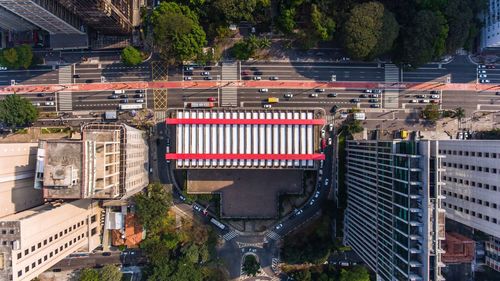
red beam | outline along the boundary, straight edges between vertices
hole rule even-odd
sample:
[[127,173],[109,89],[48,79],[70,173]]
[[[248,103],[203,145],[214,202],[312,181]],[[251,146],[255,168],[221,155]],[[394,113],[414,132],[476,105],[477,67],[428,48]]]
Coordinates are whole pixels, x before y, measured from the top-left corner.
[[322,119],[260,119],[228,119],[206,118],[168,118],[164,121],[169,125],[174,124],[208,124],[231,125],[324,125],[326,120]]
[[171,160],[325,160],[325,155],[320,153],[312,154],[199,154],[167,153],[165,156],[166,159]]

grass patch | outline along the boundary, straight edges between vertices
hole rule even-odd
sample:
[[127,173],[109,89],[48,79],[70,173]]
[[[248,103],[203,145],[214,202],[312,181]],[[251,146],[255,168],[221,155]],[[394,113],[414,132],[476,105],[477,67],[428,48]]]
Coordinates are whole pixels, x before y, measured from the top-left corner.
[[54,127],[50,127],[48,128],[41,128],[41,134],[47,134],[64,133],[68,133],[70,132],[70,128]]
[[15,134],[27,134],[28,132],[28,128],[21,128],[23,129],[19,129],[15,131]]

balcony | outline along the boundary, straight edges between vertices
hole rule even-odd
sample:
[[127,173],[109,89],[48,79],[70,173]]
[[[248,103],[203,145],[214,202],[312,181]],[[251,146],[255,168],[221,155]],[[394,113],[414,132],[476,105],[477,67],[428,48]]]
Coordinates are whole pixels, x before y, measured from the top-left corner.
[[422,223],[418,221],[412,220],[411,222],[410,220],[410,225],[412,226],[419,227],[417,226],[421,226],[423,225]]
[[418,275],[414,274],[410,274],[408,277],[410,281],[422,281],[423,279]]
[[410,253],[413,254],[421,254],[422,252],[423,251],[419,248],[410,248]]
[[412,240],[415,240],[422,241],[422,236],[418,234],[412,234],[408,237]]
[[422,212],[421,208],[411,208],[409,209],[411,213],[417,213]]
[[409,263],[410,267],[415,267],[413,268],[417,267],[421,267],[423,266],[421,262],[415,260],[411,260]]

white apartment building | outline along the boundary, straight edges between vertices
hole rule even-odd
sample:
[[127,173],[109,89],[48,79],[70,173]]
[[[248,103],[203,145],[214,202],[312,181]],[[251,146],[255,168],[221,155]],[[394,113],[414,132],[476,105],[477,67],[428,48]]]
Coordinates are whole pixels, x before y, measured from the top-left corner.
[[500,0],[489,0],[489,4],[487,9],[482,16],[484,24],[482,31],[481,48],[496,47],[500,47]]
[[88,198],[67,203],[59,203],[47,204],[2,218],[0,220],[0,281],[12,281],[31,280],[50,268],[62,259],[77,250],[92,251],[100,244],[100,219],[101,209],[97,203]]
[[[448,218],[493,236],[492,241],[500,241],[500,140],[472,140],[466,141],[450,140],[448,141],[440,141],[439,153],[445,156],[442,162],[445,171],[442,175],[442,180],[445,184],[441,192],[447,197],[443,203]],[[486,260],[487,264],[496,270],[500,270],[500,259],[497,251],[496,255],[487,255]]]

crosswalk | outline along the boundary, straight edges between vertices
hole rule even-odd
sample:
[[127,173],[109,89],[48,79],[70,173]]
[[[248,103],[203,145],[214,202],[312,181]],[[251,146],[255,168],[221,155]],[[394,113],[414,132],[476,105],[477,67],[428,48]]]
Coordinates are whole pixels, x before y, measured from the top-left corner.
[[68,91],[64,91],[66,92],[59,92],[58,95],[58,106],[60,111],[71,111],[73,110],[72,97],[72,92]]
[[[221,106],[225,106],[236,107],[237,105],[237,87],[221,87]],[[238,80],[238,62],[223,62],[221,69],[221,75],[222,73],[221,79],[225,81],[234,81]]]
[[280,235],[274,232],[275,231],[270,231],[266,234],[266,238],[267,237],[274,240],[278,240],[280,239]]
[[[382,106],[385,108],[399,108],[399,90],[392,90],[386,89],[383,95],[383,102]],[[392,64],[385,64],[385,83],[390,85],[400,82],[400,73],[399,69],[396,65]]]
[[231,231],[223,235],[223,239],[227,241],[229,241],[238,236],[238,235],[235,231],[231,230]]
[[68,84],[72,83],[72,65],[62,65],[59,67],[58,76],[59,84]]

